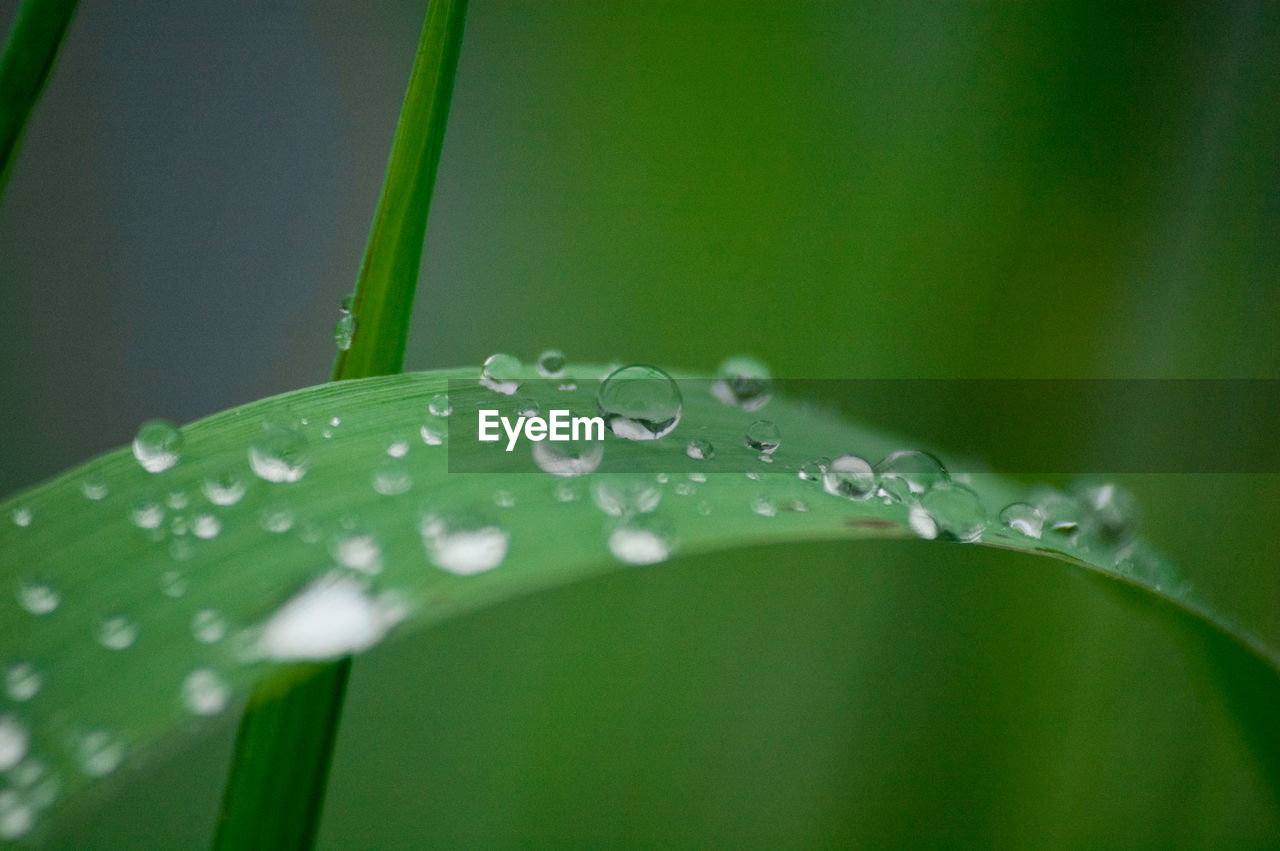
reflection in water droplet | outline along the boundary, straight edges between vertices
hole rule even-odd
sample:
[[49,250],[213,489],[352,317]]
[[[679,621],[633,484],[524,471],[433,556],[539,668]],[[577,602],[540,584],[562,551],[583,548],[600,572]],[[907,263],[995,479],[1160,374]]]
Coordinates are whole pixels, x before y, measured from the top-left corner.
[[178,463],[183,445],[183,438],[177,426],[167,420],[157,420],[146,421],[139,429],[132,443],[133,454],[143,469],[150,473],[158,473],[166,471]]
[[108,649],[117,650],[123,650],[132,646],[137,639],[139,630],[137,624],[125,615],[114,615],[103,619],[98,625],[95,635],[99,644]]
[[6,670],[4,680],[6,697],[16,702],[24,702],[33,698],[39,691],[43,684],[43,675],[29,662],[16,662],[9,665]]
[[109,488],[106,482],[100,478],[93,477],[82,480],[81,487],[81,492],[88,499],[92,501],[100,501],[109,495]]
[[518,358],[511,355],[499,353],[490,356],[483,364],[480,383],[491,390],[506,395],[513,395],[519,387],[523,372],[523,365]]
[[932,518],[939,532],[963,543],[970,543],[978,540],[988,521],[986,514],[976,493],[964,485],[952,483],[941,483],[931,488],[921,496],[919,505]]
[[229,471],[217,476],[205,478],[201,484],[201,490],[210,503],[220,506],[229,506],[237,504],[245,495],[247,488],[246,483],[237,473]]
[[206,644],[213,644],[222,640],[226,635],[228,628],[227,619],[214,609],[206,608],[196,612],[191,621],[191,631],[193,636],[198,642]]
[[678,387],[668,374],[656,367],[644,365],[631,365],[616,370],[604,380],[597,392],[597,403],[606,425],[616,436],[631,440],[652,440],[660,438],[674,430],[680,421],[682,406],[682,397]]
[[553,475],[564,477],[574,477],[594,472],[601,464],[604,453],[604,445],[602,441],[567,441],[561,442],[540,441],[532,443],[531,453],[536,465],[543,471]]
[[880,489],[893,499],[904,503],[913,501],[930,488],[940,483],[950,481],[950,477],[940,461],[929,453],[915,450],[903,450],[892,453],[875,466],[874,470],[878,477]]
[[863,458],[853,455],[841,455],[830,461],[822,475],[823,488],[827,493],[853,500],[860,500],[868,498],[874,493],[876,485],[875,474],[870,464]]
[[28,527],[32,524],[34,517],[34,511],[28,506],[23,505],[15,507],[12,511],[11,516],[12,521],[16,526],[24,528]]
[[780,430],[776,424],[768,420],[759,420],[752,423],[748,428],[745,434],[745,445],[750,448],[761,452],[766,456],[770,455],[777,450],[781,442],[781,435]]
[[747,356],[736,356],[725,360],[717,371],[717,379],[711,386],[711,393],[724,404],[736,406],[748,411],[753,411],[762,407],[770,400],[772,393],[772,380],[768,367],[757,359]]
[[371,596],[364,584],[352,575],[333,572],[317,579],[280,606],[261,628],[256,646],[258,652],[264,657],[281,660],[318,660],[334,658],[364,651],[380,642],[390,628],[403,617],[403,612],[393,611]]
[[452,412],[452,407],[448,393],[441,393],[434,396],[429,400],[428,405],[429,412],[434,416],[444,418],[449,417]]
[[307,472],[309,461],[306,440],[293,429],[276,425],[266,426],[263,432],[248,450],[249,462],[253,472],[263,480],[274,483],[290,483],[299,481]]
[[715,453],[714,447],[709,441],[702,439],[693,439],[688,444],[686,448],[686,455],[690,458],[696,460],[708,460],[714,457]]
[[472,575],[494,569],[505,559],[509,544],[509,534],[498,526],[485,524],[476,518],[461,518],[447,521],[437,514],[426,514],[420,522],[420,532],[428,557],[433,564],[449,572],[463,576]]
[[672,548],[667,537],[654,529],[635,525],[622,525],[613,529],[608,538],[608,546],[611,552],[618,560],[631,565],[645,565],[657,563],[668,559]]
[[226,707],[229,701],[230,691],[225,681],[214,670],[207,668],[196,668],[187,674],[183,681],[181,689],[181,700],[186,709],[196,715],[209,716],[221,713]]
[[659,506],[662,490],[652,481],[642,475],[618,475],[598,478],[592,482],[592,495],[595,503],[600,510],[612,516],[623,517],[652,512]]
[[57,609],[61,601],[61,593],[47,582],[33,579],[19,581],[17,598],[20,605],[28,612],[35,615],[45,615],[51,613]]
[[0,715],[0,771],[6,771],[15,766],[24,758],[28,750],[30,738],[28,729],[17,717],[11,714]]
[[124,741],[105,730],[98,729],[85,732],[78,736],[73,745],[74,756],[82,772],[90,777],[103,777],[115,771],[123,761],[126,751]]
[[1044,516],[1037,508],[1027,503],[1013,503],[1008,505],[1000,512],[999,519],[1003,525],[1028,537],[1035,539],[1040,539],[1044,524]]
[[918,503],[912,503],[909,508],[908,519],[909,527],[920,537],[930,541],[938,536],[937,524],[927,511],[922,508]]

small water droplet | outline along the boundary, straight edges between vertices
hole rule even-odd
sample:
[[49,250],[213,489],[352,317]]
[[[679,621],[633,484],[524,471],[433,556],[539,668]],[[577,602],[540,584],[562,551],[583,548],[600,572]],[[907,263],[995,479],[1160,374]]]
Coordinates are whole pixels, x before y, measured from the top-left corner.
[[443,444],[445,435],[440,431],[427,424],[423,424],[420,429],[420,435],[424,444],[428,446],[439,446]]
[[537,359],[537,369],[540,375],[547,378],[555,378],[561,376],[565,370],[566,362],[565,356],[560,350],[551,349],[543,352]]
[[875,474],[869,462],[859,456],[851,455],[841,455],[830,461],[822,475],[823,488],[828,493],[848,499],[857,500],[868,499],[875,491],[876,483]]
[[4,680],[6,697],[16,702],[24,702],[33,698],[39,691],[43,684],[43,675],[34,665],[28,662],[16,662],[11,664],[6,668]]
[[686,447],[686,455],[690,458],[696,460],[709,460],[715,456],[715,451],[713,445],[708,441],[704,439],[692,439]]
[[540,409],[538,403],[530,397],[518,396],[513,399],[512,406],[512,414],[516,417],[521,417],[532,418],[540,415]]
[[61,601],[61,593],[49,583],[44,581],[34,579],[20,580],[17,597],[19,603],[25,610],[34,615],[45,615],[51,613],[57,609]]
[[220,506],[231,506],[236,504],[242,499],[246,492],[247,486],[245,482],[237,473],[229,471],[217,476],[206,477],[201,484],[201,491],[210,503]]
[[875,466],[874,470],[879,480],[880,489],[893,499],[904,503],[916,500],[930,488],[943,482],[949,482],[950,478],[941,462],[931,454],[915,450],[901,450],[890,454]]
[[197,668],[186,674],[181,687],[181,701],[185,708],[193,714],[204,716],[218,715],[226,708],[231,692],[224,679],[210,668]]
[[180,562],[190,560],[194,555],[195,551],[193,543],[188,539],[184,537],[176,537],[169,540],[168,553],[172,559]]
[[403,458],[409,452],[409,441],[401,437],[394,437],[389,443],[385,451],[387,455],[392,458]]
[[780,430],[776,424],[768,420],[757,420],[750,425],[745,434],[745,445],[750,448],[761,452],[764,456],[768,456],[777,450],[781,442],[781,435]]
[[370,594],[366,586],[353,575],[334,572],[321,577],[297,593],[278,608],[261,628],[256,645],[259,654],[268,658],[283,660],[317,660],[334,658],[364,651],[379,643],[403,615],[390,609]]
[[442,418],[446,418],[450,416],[452,412],[452,407],[448,393],[441,393],[434,396],[429,400],[428,405],[429,412],[434,416]]
[[580,441],[559,442],[541,441],[532,443],[531,453],[535,463],[542,470],[550,474],[563,477],[574,477],[594,472],[601,464],[604,453],[604,444],[600,441]]
[[29,747],[30,737],[27,727],[15,716],[11,714],[0,715],[0,771],[6,771],[15,766],[26,756]]
[[491,390],[506,395],[513,395],[519,387],[523,373],[523,365],[519,359],[511,355],[499,353],[490,356],[483,364],[480,383]]
[[1042,533],[1045,519],[1039,509],[1027,503],[1011,503],[1004,507],[999,516],[1001,523],[1005,526],[1030,538],[1039,539]]
[[182,510],[188,507],[190,500],[189,495],[182,491],[172,491],[166,497],[166,503],[168,507],[174,510]]
[[941,483],[927,490],[920,498],[919,505],[932,518],[939,532],[963,543],[972,543],[979,539],[988,522],[986,514],[976,493],[964,485],[953,483]]
[[717,371],[717,379],[711,386],[711,393],[724,404],[736,406],[748,411],[754,411],[764,406],[772,397],[772,379],[768,367],[757,359],[747,356],[736,356],[725,360]]
[[747,478],[752,481],[762,481],[763,477],[761,473],[757,471],[752,470],[747,472],[746,475]]
[[340,417],[335,415],[330,418],[328,422],[329,426],[336,429],[341,425],[342,421]]
[[305,438],[290,428],[276,425],[266,427],[263,432],[248,450],[249,463],[254,473],[263,480],[274,483],[289,483],[299,481],[307,472],[309,460]]
[[187,580],[180,571],[172,569],[162,573],[159,580],[162,593],[171,598],[180,598],[185,594],[188,586]]
[[592,495],[595,503],[599,509],[609,515],[617,517],[625,517],[653,512],[659,505],[662,493],[660,488],[652,481],[641,475],[617,475],[597,478],[592,484]]
[[116,736],[105,730],[98,729],[84,732],[77,737],[73,745],[74,756],[82,772],[90,777],[102,777],[113,773],[123,761],[126,750],[124,742]]
[[23,505],[15,507],[12,511],[11,516],[12,521],[16,526],[24,528],[29,527],[32,523],[34,519],[34,513],[31,507]]
[[687,479],[692,482],[699,483],[704,483],[708,480],[706,474],[698,471],[687,473]]
[[385,496],[396,496],[406,493],[411,489],[413,481],[406,463],[401,459],[389,458],[374,467],[371,473],[371,483],[374,490],[378,493]]
[[7,840],[17,840],[29,834],[36,824],[38,817],[37,808],[31,800],[18,789],[0,789],[0,838]]
[[81,491],[84,496],[91,501],[100,501],[109,495],[109,488],[106,482],[100,478],[94,477],[84,479],[81,483]]
[[137,624],[127,616],[119,614],[104,618],[99,624],[96,630],[95,636],[99,644],[108,649],[115,650],[123,650],[132,646],[138,637],[139,629]]
[[438,514],[428,513],[420,521],[420,532],[429,560],[437,566],[456,575],[469,576],[496,568],[505,559],[509,544],[509,534],[499,527],[471,517],[458,517],[447,520]]
[[826,472],[832,460],[826,456],[803,463],[797,471],[798,478],[805,481],[823,481]]
[[145,422],[140,427],[132,443],[132,450],[135,457],[144,470],[150,473],[160,473],[170,469],[178,463],[184,443],[182,435],[177,426],[168,421],[156,419]]
[[494,493],[493,500],[496,506],[503,508],[510,508],[515,506],[516,502],[515,496],[511,491],[505,490],[500,490]]
[[340,316],[334,328],[334,338],[337,349],[341,351],[349,350],[356,328],[356,319],[353,313],[354,296],[350,295],[343,298],[340,304]]
[[158,529],[164,520],[165,510],[163,505],[153,500],[141,500],[133,504],[130,510],[130,520],[137,527],[141,529]]
[[194,638],[199,642],[205,644],[213,644],[223,640],[228,630],[227,619],[214,609],[206,608],[198,611],[193,615],[191,623],[191,631]]
[[581,487],[578,482],[571,480],[562,480],[557,482],[553,490],[553,495],[557,502],[564,503],[578,502],[583,496]]
[[273,533],[283,533],[293,527],[294,519],[293,511],[285,507],[276,505],[270,505],[263,508],[259,514],[259,525],[265,531]]
[[772,517],[776,516],[778,509],[777,504],[771,499],[767,497],[758,497],[751,504],[751,508],[754,514],[766,517]]
[[597,392],[598,407],[605,420],[606,426],[617,436],[631,440],[654,440],[669,434],[679,423],[682,410],[682,397],[677,385],[669,375],[656,367],[645,365],[632,365],[617,369],[604,380]]
[[381,547],[373,535],[365,533],[351,533],[342,535],[335,540],[332,547],[333,557],[344,567],[370,574],[380,573],[383,567]]
[[218,517],[209,513],[203,513],[195,516],[192,521],[191,528],[194,535],[201,539],[208,540],[217,537],[221,532],[222,524]]
[[1078,483],[1072,488],[1082,501],[1090,516],[1092,528],[1103,543],[1110,546],[1122,545],[1136,537],[1139,525],[1139,515],[1137,501],[1128,491],[1111,482],[1097,483]]
[[696,491],[696,487],[692,482],[686,481],[676,483],[674,489],[676,494],[680,496],[688,496],[693,495]]
[[667,536],[652,528],[630,524],[614,527],[608,538],[608,548],[618,560],[631,565],[647,565],[662,562],[670,556],[671,545]]
[[1034,495],[1033,502],[1044,518],[1044,527],[1058,535],[1069,538],[1077,535],[1085,516],[1085,509],[1075,498],[1061,492],[1049,490]]

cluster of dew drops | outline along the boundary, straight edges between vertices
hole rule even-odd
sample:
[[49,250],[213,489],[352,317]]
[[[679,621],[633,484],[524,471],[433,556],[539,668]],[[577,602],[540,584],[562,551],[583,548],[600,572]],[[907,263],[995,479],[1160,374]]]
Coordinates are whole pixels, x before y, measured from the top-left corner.
[[[1116,485],[1092,483],[1069,492],[1043,489],[990,515],[977,494],[930,453],[909,449],[893,452],[874,464],[854,453],[815,458],[788,470],[773,462],[784,437],[776,423],[761,417],[774,394],[770,369],[753,357],[737,356],[722,363],[709,387],[712,397],[745,413],[741,444],[723,451],[746,452],[759,463],[745,475],[760,482],[763,472],[791,473],[833,498],[903,505],[911,528],[918,536],[968,542],[997,538],[1050,543],[1054,548],[1112,554],[1116,570],[1158,585],[1165,565],[1137,539],[1133,499]],[[374,647],[408,612],[397,593],[374,594],[370,579],[381,571],[382,550],[376,537],[353,523],[329,542],[335,566],[284,602],[261,625],[239,632],[241,658],[275,660],[328,659]],[[0,713],[0,840],[26,836],[60,793],[62,774],[33,750],[31,731],[20,707],[39,697],[46,676],[32,660],[8,661],[2,670],[5,702]],[[711,503],[696,500],[697,489],[709,476],[696,470],[680,476],[668,473],[590,476],[590,500],[605,517],[603,546],[621,563],[641,566],[667,560],[678,540],[656,513],[668,484],[678,496],[693,497],[698,515],[712,516]],[[160,574],[160,590],[172,598],[187,592],[181,563],[191,558],[200,542],[216,539],[223,529],[220,512],[240,504],[252,482],[229,470],[199,482],[200,502],[181,489],[134,501],[128,509],[130,523],[166,546],[173,567]],[[676,440],[684,402],[678,382],[656,366],[635,364],[608,368],[596,391],[597,410],[612,435],[630,441]],[[427,558],[435,567],[461,577],[485,573],[505,562],[510,532],[483,514],[424,511],[417,524]],[[247,449],[248,468],[260,482],[286,487],[304,479],[311,465],[303,427],[317,427],[323,441],[336,436],[343,422],[335,416],[319,424],[267,422]],[[527,377],[551,381],[561,390],[577,390],[563,353],[550,349],[537,359],[534,371],[507,353],[487,358],[478,382],[493,393],[510,398],[519,414],[537,414],[537,403],[518,394]],[[605,443],[534,441],[531,452],[538,469],[557,478],[553,493],[560,503],[582,500],[581,479],[601,467]],[[69,739],[68,751],[78,769],[91,778],[113,773],[125,758],[126,739],[102,727],[78,730]],[[144,422],[132,443],[132,453],[141,469],[160,478],[183,458],[182,430],[165,420]],[[232,698],[228,682],[211,666],[192,667],[175,687],[175,698],[193,716],[221,714]],[[397,496],[412,488],[407,435],[396,433],[387,442],[384,460],[373,467],[369,486],[380,495]],[[93,640],[108,651],[125,651],[139,639],[139,625],[125,613],[107,612],[94,626]],[[52,581],[29,577],[18,583],[17,601],[32,617],[57,611],[62,596]],[[430,398],[418,435],[426,447],[444,446],[452,407],[446,392]],[[226,618],[210,607],[198,610],[189,624],[193,641],[215,645],[233,633]],[[285,533],[301,523],[284,501],[264,502],[257,525],[266,533]],[[781,503],[766,495],[750,498],[744,508],[763,518],[809,509],[804,499]],[[717,457],[717,447],[703,437],[683,441],[685,455],[697,463]],[[110,494],[107,482],[90,477],[80,484],[84,498],[99,503]],[[40,522],[31,506],[14,508],[10,521],[22,530]],[[354,330],[347,304],[336,336],[341,349]],[[495,511],[515,506],[515,495],[502,489],[492,495]],[[312,543],[320,534],[295,528]]]

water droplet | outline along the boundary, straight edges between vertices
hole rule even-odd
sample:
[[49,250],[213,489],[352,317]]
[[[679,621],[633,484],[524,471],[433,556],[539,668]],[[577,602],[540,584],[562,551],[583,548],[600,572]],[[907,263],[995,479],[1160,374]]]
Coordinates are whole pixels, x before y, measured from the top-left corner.
[[1035,495],[1033,502],[1044,518],[1044,526],[1056,534],[1066,537],[1073,537],[1079,531],[1085,515],[1085,509],[1075,498],[1057,491],[1045,491]]
[[822,475],[823,488],[827,493],[853,500],[867,499],[874,494],[876,485],[875,474],[869,462],[859,456],[851,455],[841,455],[830,461]]
[[537,369],[540,375],[547,378],[555,378],[561,376],[565,370],[566,362],[565,356],[560,350],[550,349],[542,353],[537,359]]
[[940,483],[950,481],[950,477],[940,461],[931,454],[915,450],[903,450],[892,453],[875,466],[874,470],[878,477],[881,490],[899,502],[909,502],[916,499],[930,488]]
[[762,407],[770,400],[772,393],[772,380],[768,367],[757,359],[747,356],[736,356],[725,360],[717,371],[717,379],[711,386],[711,393],[724,404],[736,406],[748,411],[753,411]]
[[428,405],[429,412],[434,416],[444,418],[450,417],[452,411],[452,407],[448,393],[441,393],[434,396],[429,400]]
[[530,397],[518,396],[513,399],[511,410],[513,416],[530,418],[535,417],[540,415],[540,409],[538,403]]
[[598,478],[592,482],[592,494],[594,502],[601,511],[616,517],[624,517],[653,512],[659,505],[661,498],[661,490],[654,482],[641,475],[619,475]]
[[777,450],[781,442],[781,435],[780,430],[776,424],[768,420],[757,420],[750,425],[745,434],[745,445],[750,448],[761,452],[764,456],[768,456]]
[[375,466],[371,473],[371,483],[374,490],[378,493],[385,496],[395,496],[403,494],[411,489],[413,480],[406,463],[401,459],[390,458]]
[[248,450],[249,463],[254,473],[265,481],[276,483],[298,482],[308,470],[309,460],[305,439],[293,429],[281,426],[268,426]]
[[628,524],[615,527],[608,537],[608,548],[618,560],[631,565],[648,565],[664,561],[669,557],[671,550],[670,540],[658,530],[642,526]]
[[908,526],[920,537],[927,540],[934,540],[938,534],[937,523],[929,513],[917,503],[912,503],[909,508],[908,517]]
[[1139,524],[1139,514],[1136,500],[1132,494],[1115,484],[1110,482],[1098,484],[1078,483],[1073,489],[1083,502],[1092,520],[1092,525],[1103,542],[1112,546],[1126,543],[1136,536]]
[[709,441],[702,439],[693,439],[688,444],[686,448],[686,455],[690,458],[696,460],[708,460],[714,457],[715,453],[714,447]]
[[190,500],[189,496],[185,492],[179,491],[173,491],[168,494],[166,498],[166,503],[168,507],[174,510],[181,510],[188,507]]
[[445,435],[440,431],[426,424],[420,427],[420,435],[424,444],[430,446],[439,446],[443,444]]
[[692,482],[686,481],[676,483],[674,489],[676,494],[680,496],[688,496],[693,495],[696,491],[696,487]]
[[328,422],[330,427],[337,428],[341,425],[342,421],[340,417],[335,415],[330,418]]
[[32,524],[34,517],[34,511],[28,506],[22,505],[14,508],[11,514],[12,521],[16,526],[24,528],[28,527]]
[[976,493],[964,485],[952,483],[941,483],[929,489],[920,498],[920,507],[927,512],[936,525],[939,532],[964,543],[970,543],[978,540],[988,521],[986,514]]
[[144,470],[150,473],[158,473],[166,471],[176,465],[180,459],[184,441],[178,427],[169,421],[156,419],[145,422],[139,429],[132,443],[132,450],[135,457]]
[[214,609],[206,608],[198,611],[193,615],[191,623],[191,631],[193,636],[198,642],[206,644],[213,644],[223,640],[228,630],[227,619]]
[[135,503],[130,510],[130,520],[137,527],[141,529],[158,529],[164,520],[165,512],[164,506],[157,502],[150,500],[142,500]]
[[25,725],[12,714],[0,715],[0,771],[6,771],[15,766],[24,758],[28,750],[30,741],[29,732]]
[[195,516],[192,521],[191,528],[194,535],[201,539],[208,540],[217,537],[221,532],[222,524],[218,517],[209,513],[203,513]]
[[75,741],[73,748],[74,756],[83,773],[92,777],[103,777],[115,771],[123,761],[126,749],[123,741],[105,730],[98,729],[82,733]]
[[1005,526],[1030,538],[1039,539],[1042,533],[1045,519],[1042,513],[1035,507],[1027,503],[1011,503],[1004,507],[999,516],[1001,523]]
[[6,670],[4,679],[6,696],[16,702],[24,702],[33,698],[39,691],[43,684],[43,676],[35,666],[28,662],[16,662],[9,665]]
[[186,592],[188,584],[186,579],[180,571],[171,569],[162,573],[159,580],[162,593],[171,598],[181,598]]
[[349,295],[343,298],[340,304],[340,316],[334,328],[334,338],[337,349],[341,351],[349,350],[356,328],[356,319],[353,313],[354,297]]
[[37,809],[32,801],[18,789],[0,789],[0,839],[15,840],[25,836],[34,828],[38,817]]
[[57,609],[61,601],[61,594],[48,582],[32,579],[19,582],[17,598],[20,605],[28,612],[35,615],[43,615],[51,613]]
[[409,452],[409,441],[401,437],[397,437],[392,439],[385,450],[387,455],[392,458],[403,458]]
[[706,474],[698,471],[687,473],[687,479],[692,482],[699,483],[704,483],[708,480]]
[[581,488],[578,482],[570,480],[562,480],[557,482],[553,491],[553,495],[557,502],[564,503],[578,502],[583,496]]
[[523,365],[518,358],[511,355],[499,353],[490,356],[484,363],[481,374],[480,383],[484,386],[496,392],[506,395],[513,395],[520,386],[523,370]]
[[133,646],[138,636],[139,629],[137,624],[125,615],[114,615],[105,618],[100,622],[96,630],[96,638],[99,644],[108,649],[115,650],[123,650]]
[[190,540],[184,537],[176,537],[169,540],[168,552],[171,558],[175,561],[186,561],[192,558],[195,552],[194,546]]
[[282,506],[271,505],[263,508],[259,514],[259,525],[265,531],[273,533],[283,533],[292,528],[294,521],[294,516],[291,510]]
[[228,471],[220,475],[205,478],[201,484],[201,491],[210,503],[220,506],[231,506],[236,504],[242,499],[246,492],[247,486],[243,479],[236,473]]
[[497,567],[505,559],[509,544],[509,534],[496,525],[488,525],[475,518],[459,518],[447,521],[439,515],[428,513],[421,519],[420,532],[428,557],[433,564],[451,573],[464,576],[477,574]]
[[515,506],[516,502],[515,496],[511,491],[505,490],[499,490],[494,495],[493,500],[496,506],[503,508],[510,508]]
[[597,393],[598,406],[608,428],[617,436],[631,440],[651,440],[663,437],[675,429],[681,418],[682,398],[678,387],[668,374],[654,366],[632,365],[617,369],[605,379]]
[[317,660],[334,658],[364,651],[378,644],[402,616],[371,596],[364,583],[350,574],[330,573],[312,582],[279,607],[261,628],[256,647],[263,657],[282,660],[302,659]]
[[831,459],[823,457],[803,463],[796,473],[799,479],[806,481],[822,481],[831,462]]
[[383,568],[381,547],[373,535],[365,533],[352,533],[341,536],[334,541],[332,549],[333,555],[337,562],[344,567],[370,574],[378,574]]
[[100,501],[108,496],[109,492],[109,487],[105,481],[96,477],[85,478],[81,483],[81,492],[88,499],[92,501]]
[[604,452],[604,444],[600,441],[570,441],[562,442],[540,441],[532,443],[531,453],[535,463],[543,471],[560,477],[574,477],[594,472],[601,464]]
[[220,714],[227,706],[231,692],[222,677],[210,668],[196,668],[187,674],[183,681],[181,689],[181,700],[186,709],[196,715],[208,716]]
[[759,497],[752,501],[751,508],[754,514],[766,517],[772,517],[776,516],[778,509],[777,504],[771,499],[767,497]]

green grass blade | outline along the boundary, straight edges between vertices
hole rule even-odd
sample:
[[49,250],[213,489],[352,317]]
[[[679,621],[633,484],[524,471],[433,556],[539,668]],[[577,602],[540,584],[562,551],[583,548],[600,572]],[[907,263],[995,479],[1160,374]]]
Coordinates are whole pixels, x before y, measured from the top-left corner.
[[[38,671],[43,681],[31,697],[5,702],[0,714],[22,729],[27,752],[57,782],[58,799],[41,805],[40,822],[57,822],[102,777],[140,764],[178,730],[197,729],[262,682],[280,690],[311,672],[267,637],[297,602],[340,587],[340,609],[360,620],[359,640],[324,652],[336,657],[482,607],[612,571],[639,569],[620,560],[609,544],[616,520],[598,507],[591,490],[603,480],[598,474],[566,479],[539,472],[449,473],[449,464],[467,461],[474,442],[451,444],[447,430],[475,428],[461,412],[445,419],[429,413],[428,401],[459,380],[449,391],[455,410],[510,401],[476,382],[477,369],[410,374],[326,384],[236,408],[185,426],[182,459],[168,472],[145,473],[127,449],[109,453],[0,505],[0,582],[18,593],[0,602],[0,659]],[[759,415],[686,393],[683,419],[671,437],[650,443],[607,439],[605,457],[624,459],[629,469],[671,469],[691,436],[705,437],[719,449],[703,482],[673,472],[662,481],[647,475],[660,499],[644,521],[664,530],[671,557],[789,541],[916,538],[909,507],[900,502],[846,500],[795,474],[809,458],[854,452],[875,460],[905,443],[802,403],[775,397],[765,410],[785,436],[770,465],[742,444],[743,430]],[[1218,669],[1244,679],[1222,693],[1264,758],[1280,764],[1280,741],[1265,727],[1280,709],[1280,657],[1190,594],[1163,569],[1141,572],[1110,548],[1033,539],[994,523],[982,533],[981,545],[1058,558],[1026,562],[1029,570],[1076,570],[1103,587],[1124,589]],[[426,519],[436,516],[502,532],[507,549],[497,566],[468,575],[445,568]],[[252,473],[248,449],[265,434],[287,437],[302,475],[297,481],[268,482]],[[290,827],[238,823],[222,837],[284,843],[305,843],[314,827],[304,819]],[[600,368],[573,367],[579,389],[536,401],[592,411]],[[1021,487],[985,473],[972,479],[988,516],[1023,495]],[[270,778],[277,787],[324,772],[315,761]],[[317,703],[300,702],[308,724],[333,711],[322,694]],[[233,502],[219,496],[219,482],[244,485]],[[290,803],[306,815],[311,796]],[[740,472],[715,472],[720,461]],[[759,512],[761,498],[778,510]],[[121,643],[118,617],[129,627]]]
[[0,195],[3,194],[17,154],[25,127],[55,63],[59,49],[79,0],[26,0],[19,9],[0,58]]

